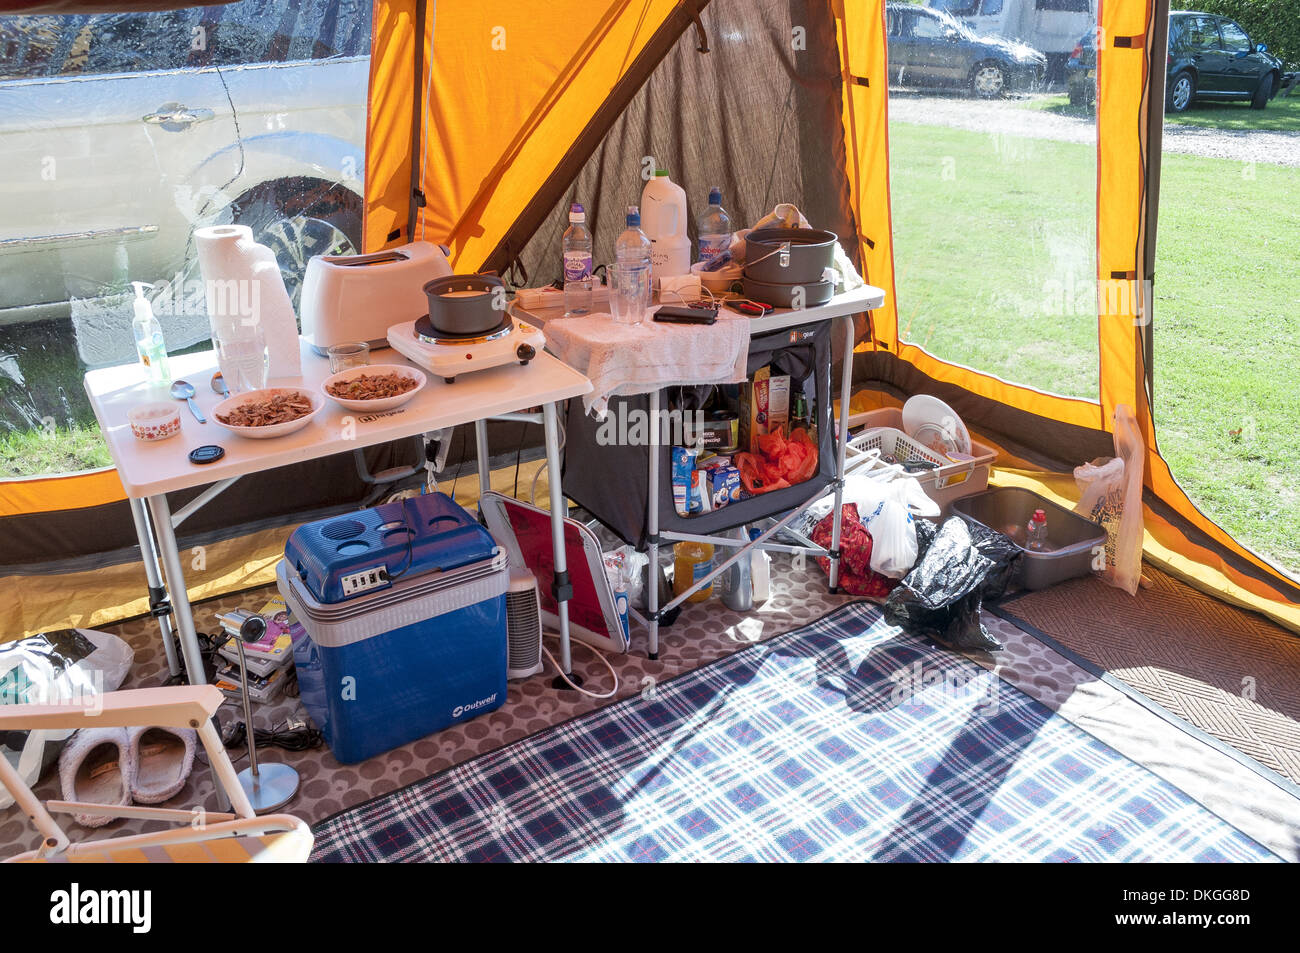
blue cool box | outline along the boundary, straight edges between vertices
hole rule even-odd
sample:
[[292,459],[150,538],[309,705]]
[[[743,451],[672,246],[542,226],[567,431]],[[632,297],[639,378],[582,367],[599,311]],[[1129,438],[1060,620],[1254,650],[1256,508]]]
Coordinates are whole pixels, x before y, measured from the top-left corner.
[[[505,601],[509,572],[504,552],[498,552],[492,537],[469,513],[443,494],[428,495],[298,527],[286,545],[286,554],[277,571],[279,591],[308,636],[295,644],[294,653],[302,701],[341,763],[360,761],[501,706],[506,698],[507,647]],[[355,577],[382,568],[387,576],[357,591]]]

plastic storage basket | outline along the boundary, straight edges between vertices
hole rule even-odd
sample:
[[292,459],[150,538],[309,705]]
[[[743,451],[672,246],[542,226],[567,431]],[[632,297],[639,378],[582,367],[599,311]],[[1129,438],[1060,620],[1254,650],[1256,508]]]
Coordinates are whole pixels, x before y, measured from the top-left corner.
[[952,501],[987,490],[991,466],[996,457],[996,451],[972,440],[972,460],[956,462],[911,438],[901,429],[902,421],[901,412],[895,408],[887,408],[850,417],[850,425],[868,428],[850,439],[848,466],[852,466],[854,456],[876,451],[893,457],[901,463],[923,460],[937,465],[937,469],[919,471],[908,475],[915,477],[926,494],[947,514]]

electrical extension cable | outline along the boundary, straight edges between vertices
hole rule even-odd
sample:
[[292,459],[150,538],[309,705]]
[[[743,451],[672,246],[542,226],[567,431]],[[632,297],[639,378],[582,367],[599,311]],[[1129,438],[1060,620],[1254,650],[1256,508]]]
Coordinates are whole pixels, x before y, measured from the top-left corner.
[[[323,733],[301,721],[285,722],[282,727],[271,729],[256,728],[255,733],[255,741],[259,750],[269,745],[289,751],[300,751],[318,748],[323,744]],[[222,741],[226,748],[245,748],[247,737],[247,729],[243,721],[232,721],[222,729]]]
[[[598,694],[584,689],[572,681],[567,674],[563,672],[558,662],[548,649],[543,644],[542,651],[556,669],[560,677],[574,690],[588,697],[596,699],[610,699],[618,692],[620,682],[617,673],[604,654],[586,643],[581,643],[593,653],[606,667],[614,681],[613,689],[604,694]],[[545,638],[558,639],[559,635],[544,633]]]

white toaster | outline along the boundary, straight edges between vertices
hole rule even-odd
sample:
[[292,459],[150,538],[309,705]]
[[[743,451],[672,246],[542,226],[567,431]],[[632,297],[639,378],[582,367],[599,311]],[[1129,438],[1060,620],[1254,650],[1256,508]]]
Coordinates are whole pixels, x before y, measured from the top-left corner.
[[431,280],[453,274],[444,249],[429,242],[416,242],[366,255],[312,257],[306,267],[300,305],[302,334],[315,351],[322,355],[334,344],[364,341],[375,347],[388,346],[387,331],[392,326],[416,320],[428,311],[428,301],[422,287]]

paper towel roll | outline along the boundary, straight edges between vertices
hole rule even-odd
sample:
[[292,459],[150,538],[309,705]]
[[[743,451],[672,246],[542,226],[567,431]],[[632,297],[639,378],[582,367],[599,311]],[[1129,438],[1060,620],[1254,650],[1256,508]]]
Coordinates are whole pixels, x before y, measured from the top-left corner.
[[269,248],[256,242],[249,227],[241,225],[219,225],[196,229],[195,236],[200,270],[204,283],[208,312],[214,338],[219,339],[231,329],[250,324],[261,327],[268,353],[268,377],[272,379],[301,378],[301,358],[297,321],[274,254]]

